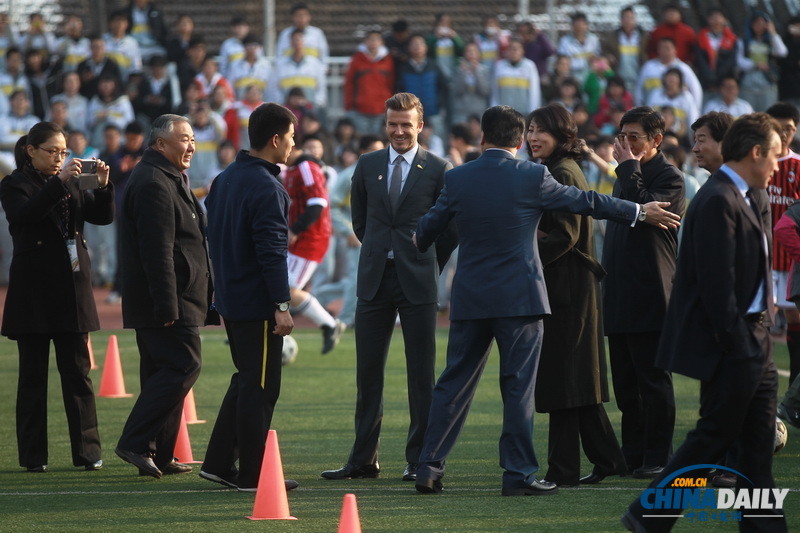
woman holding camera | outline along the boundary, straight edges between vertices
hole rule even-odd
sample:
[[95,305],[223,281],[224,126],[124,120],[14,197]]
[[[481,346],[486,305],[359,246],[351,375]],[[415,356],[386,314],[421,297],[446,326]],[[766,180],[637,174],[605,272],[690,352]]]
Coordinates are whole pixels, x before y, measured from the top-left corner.
[[[14,247],[1,333],[18,343],[19,373],[16,410],[19,462],[30,472],[46,472],[48,459],[47,434],[47,385],[50,342],[54,344],[69,429],[73,465],[96,471],[102,467],[94,394],[89,374],[90,362],[87,346],[88,332],[100,329],[90,280],[91,265],[83,235],[84,222],[102,225],[111,223],[114,215],[113,186],[108,180],[109,167],[102,161],[72,159],[67,163],[66,134],[57,124],[41,121],[17,141],[15,148],[16,169],[0,182],[0,200],[7,216]],[[83,176],[82,188],[78,186],[83,165],[87,167],[96,166],[96,176]]]

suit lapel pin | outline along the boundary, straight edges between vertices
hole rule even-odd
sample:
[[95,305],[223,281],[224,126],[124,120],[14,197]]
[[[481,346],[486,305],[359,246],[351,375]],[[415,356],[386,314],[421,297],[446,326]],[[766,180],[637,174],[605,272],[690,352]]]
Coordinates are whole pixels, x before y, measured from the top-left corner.
[[378,178],[379,181],[383,179],[383,176],[381,175],[379,175]]
[[418,167],[416,168],[423,169],[423,166],[420,164],[415,165]]

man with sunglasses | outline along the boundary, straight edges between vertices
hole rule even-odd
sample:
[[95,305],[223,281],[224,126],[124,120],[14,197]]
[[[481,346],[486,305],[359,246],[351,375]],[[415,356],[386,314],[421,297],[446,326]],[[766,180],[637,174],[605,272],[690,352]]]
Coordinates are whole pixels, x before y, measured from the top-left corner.
[[[637,478],[652,478],[659,474],[670,458],[675,416],[675,404],[671,373],[655,367],[654,363],[674,274],[677,250],[677,229],[661,230],[642,224],[631,225],[608,221],[602,260],[607,275],[603,283],[603,309],[605,333],[608,337],[612,381],[618,406],[622,414],[622,449],[629,471]],[[666,160],[660,149],[665,126],[663,117],[652,108],[644,106],[630,109],[620,121],[621,132],[614,143],[614,158],[619,162],[613,196],[642,204],[653,201],[670,202],[667,210],[682,216],[686,207],[683,173]]]

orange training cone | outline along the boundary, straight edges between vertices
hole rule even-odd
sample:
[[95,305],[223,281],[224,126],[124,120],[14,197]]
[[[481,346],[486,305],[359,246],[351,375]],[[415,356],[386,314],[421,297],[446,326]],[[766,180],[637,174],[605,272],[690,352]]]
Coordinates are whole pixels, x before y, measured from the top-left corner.
[[178,462],[186,464],[196,464],[203,462],[194,460],[191,446],[189,438],[188,427],[184,413],[182,412],[179,430],[174,452],[174,456]]
[[98,369],[94,356],[92,344],[90,335],[87,334],[87,347],[90,363],[90,370]]
[[290,515],[281,459],[278,444],[276,430],[269,430],[256,495],[252,516],[246,517],[252,520],[296,520],[296,518]]
[[127,394],[125,388],[121,364],[117,339],[116,335],[110,335],[108,345],[98,397],[116,398],[131,397],[133,394]]
[[183,415],[185,416],[187,424],[194,424],[205,423],[205,420],[198,420],[195,401],[194,397],[193,388],[191,388],[184,400],[183,409]]
[[345,494],[337,533],[362,533],[355,494]]

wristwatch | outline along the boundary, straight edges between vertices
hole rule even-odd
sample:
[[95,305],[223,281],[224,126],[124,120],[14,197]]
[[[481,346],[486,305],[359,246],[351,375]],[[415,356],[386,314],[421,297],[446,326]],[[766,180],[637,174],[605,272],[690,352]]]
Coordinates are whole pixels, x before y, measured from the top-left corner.
[[285,312],[289,310],[290,303],[291,302],[288,301],[284,302],[275,302],[275,305],[277,309],[281,312]]
[[641,204],[639,206],[639,211],[637,219],[639,222],[643,222],[646,220],[647,216],[645,205]]

